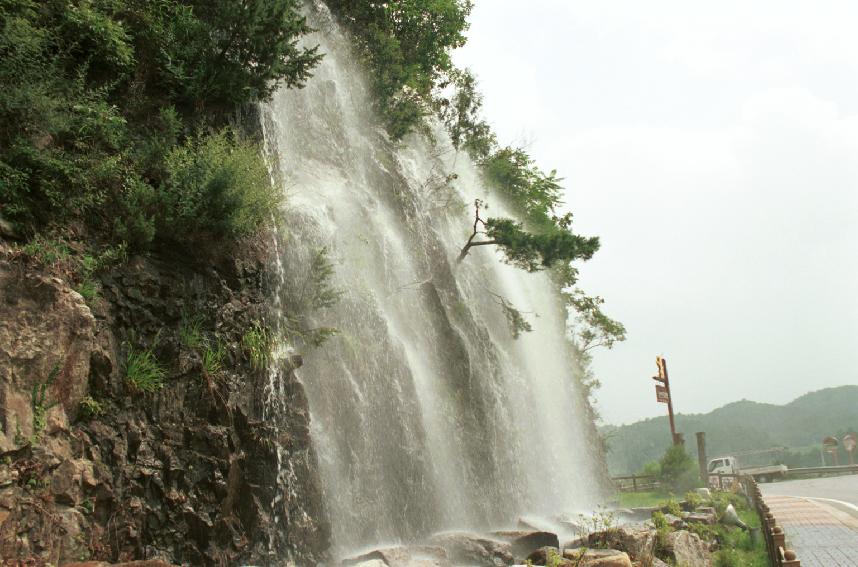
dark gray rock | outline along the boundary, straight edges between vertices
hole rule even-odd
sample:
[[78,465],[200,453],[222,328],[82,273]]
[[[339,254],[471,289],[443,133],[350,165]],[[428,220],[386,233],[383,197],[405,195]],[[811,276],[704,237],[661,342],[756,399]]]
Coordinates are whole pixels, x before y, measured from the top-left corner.
[[545,547],[559,548],[559,541],[557,535],[551,532],[539,531],[513,530],[515,531],[496,531],[491,534],[495,537],[511,544],[511,552],[516,559],[523,559],[528,557],[531,553],[540,548]]
[[[13,420],[3,424],[0,446],[0,557],[62,564],[84,557],[111,562],[160,558],[170,563],[196,565],[268,565],[288,556],[301,565],[326,561],[329,537],[315,455],[309,436],[309,408],[301,385],[292,373],[299,360],[285,361],[276,371],[286,396],[276,408],[263,408],[269,372],[252,368],[240,345],[243,333],[268,310],[264,247],[250,242],[242,250],[224,250],[213,256],[178,254],[166,251],[135,259],[100,276],[102,299],[88,306],[68,285],[35,267],[10,263],[0,255],[0,335],[30,339],[20,342],[0,341],[0,404],[18,403],[24,429],[17,437]],[[183,312],[200,315],[206,339],[224,344],[227,352],[221,373],[211,382],[202,376],[199,354],[182,343],[178,333]],[[163,389],[151,395],[133,391],[126,382],[124,364],[128,344],[151,349],[168,373]],[[47,403],[59,402],[64,415],[48,415],[46,433],[36,446],[20,443],[30,436],[32,382],[46,375],[57,361],[62,362],[62,373],[48,393]],[[105,411],[90,421],[74,421],[83,395],[98,399]],[[277,476],[277,444],[294,475],[287,490]]]

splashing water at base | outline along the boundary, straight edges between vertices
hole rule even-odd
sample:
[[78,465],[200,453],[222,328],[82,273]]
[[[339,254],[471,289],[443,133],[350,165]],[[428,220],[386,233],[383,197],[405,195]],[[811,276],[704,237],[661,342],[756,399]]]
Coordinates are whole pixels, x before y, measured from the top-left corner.
[[[502,212],[501,200],[486,187],[466,155],[456,153],[441,128],[434,129],[435,143],[416,135],[396,146],[388,140],[373,113],[365,80],[346,39],[320,5],[311,13],[311,25],[320,30],[307,40],[318,44],[326,56],[304,90],[281,90],[264,110],[265,144],[276,161],[287,203],[280,229],[288,234],[280,248],[283,278],[277,305],[283,318],[315,282],[308,266],[323,247],[334,263],[333,284],[343,292],[335,306],[311,314],[313,325],[335,327],[339,333],[318,348],[305,350],[301,377],[310,402],[313,438],[317,451],[336,553],[374,544],[413,540],[446,528],[482,529],[512,525],[523,515],[549,518],[591,509],[600,498],[598,464],[588,436],[592,430],[576,389],[574,356],[564,338],[566,316],[553,285],[544,274],[529,274],[503,263],[501,254],[487,246],[474,249],[462,263],[455,261],[471,229],[472,211],[466,204],[480,197]],[[499,295],[523,312],[534,328],[514,341],[498,301]],[[457,174],[452,186],[444,180],[449,173]]]

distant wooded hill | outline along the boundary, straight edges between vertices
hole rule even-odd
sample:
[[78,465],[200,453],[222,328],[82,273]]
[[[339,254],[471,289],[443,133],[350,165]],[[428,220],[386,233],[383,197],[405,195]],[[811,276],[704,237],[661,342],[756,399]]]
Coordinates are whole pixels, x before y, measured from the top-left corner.
[[[707,414],[677,414],[676,419],[677,430],[685,434],[687,451],[696,457],[696,432],[705,430],[707,438],[707,453],[709,457],[741,451],[783,446],[788,449],[782,453],[741,457],[743,464],[783,462],[790,466],[818,466],[820,462],[819,447],[824,436],[835,435],[839,438],[848,431],[858,431],[858,385],[824,389],[804,395],[785,405],[774,405],[744,400],[728,404]],[[630,474],[638,471],[647,463],[661,457],[670,442],[668,419],[666,415],[622,426],[606,426],[601,429],[608,438],[608,466],[612,475]],[[846,463],[846,454],[840,451],[841,463]]]

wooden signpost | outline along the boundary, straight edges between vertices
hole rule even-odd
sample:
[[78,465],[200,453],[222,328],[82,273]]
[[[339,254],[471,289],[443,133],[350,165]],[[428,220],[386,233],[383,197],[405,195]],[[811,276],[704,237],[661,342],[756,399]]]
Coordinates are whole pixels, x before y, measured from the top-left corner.
[[681,444],[681,435],[677,434],[675,427],[673,407],[666,361],[663,357],[657,355],[656,360],[659,375],[651,377],[656,381],[662,384],[655,384],[657,403],[667,403],[672,441],[674,445]]
[[838,446],[838,442],[836,438],[832,436],[829,436],[824,438],[822,442],[824,450],[832,455],[833,462],[834,466],[838,466],[838,458],[837,454]]
[[858,436],[854,433],[848,433],[843,436],[842,440],[843,448],[847,451],[849,459],[849,464],[854,466],[854,452],[858,443]]

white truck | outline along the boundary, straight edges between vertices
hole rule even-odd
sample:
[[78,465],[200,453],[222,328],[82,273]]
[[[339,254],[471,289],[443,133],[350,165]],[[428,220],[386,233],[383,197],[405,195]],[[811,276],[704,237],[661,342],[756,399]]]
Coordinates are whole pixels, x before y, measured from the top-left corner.
[[707,469],[708,473],[713,475],[724,474],[749,475],[759,482],[770,482],[775,479],[785,476],[788,470],[788,466],[781,464],[742,468],[737,458],[733,456],[720,456],[709,461]]

